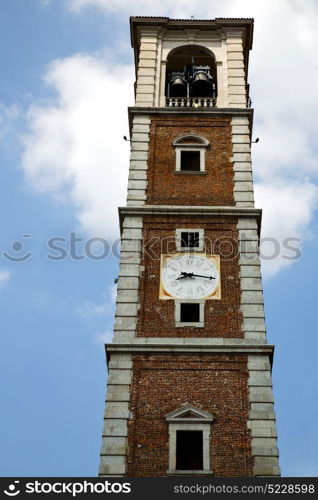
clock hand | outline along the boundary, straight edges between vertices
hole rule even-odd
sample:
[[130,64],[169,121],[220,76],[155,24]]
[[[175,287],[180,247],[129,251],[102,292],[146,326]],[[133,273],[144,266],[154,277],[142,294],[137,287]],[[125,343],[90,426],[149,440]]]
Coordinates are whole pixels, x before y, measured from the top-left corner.
[[215,277],[211,276],[207,276],[195,274],[193,273],[188,273],[192,276],[190,277],[194,276],[197,277],[206,278],[212,280],[210,279],[215,279]]
[[183,272],[182,271],[180,275],[177,279],[176,277],[176,280],[180,280],[188,277],[191,277],[191,273]]
[[196,274],[192,272],[181,272],[180,276],[177,278],[176,279],[176,280],[180,280],[186,278],[198,277],[210,279],[211,280],[216,278],[212,276],[208,276]]

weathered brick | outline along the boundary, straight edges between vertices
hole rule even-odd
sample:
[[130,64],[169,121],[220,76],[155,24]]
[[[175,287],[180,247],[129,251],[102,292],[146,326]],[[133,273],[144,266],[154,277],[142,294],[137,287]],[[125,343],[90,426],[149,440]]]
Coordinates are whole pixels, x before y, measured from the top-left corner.
[[195,355],[191,356],[155,355],[133,355],[133,378],[131,387],[130,418],[128,425],[128,452],[126,476],[135,477],[165,476],[168,467],[169,441],[168,431],[165,415],[187,404],[203,409],[213,414],[216,420],[211,424],[210,460],[214,475],[219,477],[234,476],[253,476],[253,461],[251,453],[251,440],[250,431],[247,426],[249,408],[247,378],[248,380],[247,356],[217,356]]
[[[179,114],[173,117],[169,115],[151,119],[148,171],[147,204],[190,205],[203,205],[234,206],[233,191],[233,164],[230,160],[232,152],[231,117],[201,117],[195,116],[190,119]],[[189,180],[189,175],[175,175],[175,151],[172,145],[174,139],[187,133],[195,134],[205,138],[214,146],[208,148],[206,152],[205,170],[207,175],[203,176],[197,175],[191,175]]]
[[[209,337],[244,338],[242,329],[243,317],[241,310],[241,296],[238,257],[238,242],[237,218],[222,218],[218,216],[212,216],[208,218],[192,217],[191,219],[184,217],[145,216],[143,224],[144,252],[141,264],[145,267],[140,277],[139,293],[140,299],[140,307],[138,311],[137,332],[137,337],[201,337],[205,338]],[[176,229],[181,227],[204,228],[205,252],[224,255],[221,259],[221,300],[207,300],[205,308],[205,328],[175,328],[175,321],[174,300],[159,300],[160,272],[160,254],[176,251],[175,234]]]

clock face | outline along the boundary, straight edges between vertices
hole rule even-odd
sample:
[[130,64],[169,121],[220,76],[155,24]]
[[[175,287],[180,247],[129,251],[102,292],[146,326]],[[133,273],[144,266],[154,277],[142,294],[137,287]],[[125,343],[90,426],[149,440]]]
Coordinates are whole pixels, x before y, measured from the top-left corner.
[[162,255],[162,262],[161,277],[163,293],[160,298],[192,299],[217,298],[220,296],[212,297],[219,287],[219,256],[208,256],[202,253],[180,253],[172,256]]

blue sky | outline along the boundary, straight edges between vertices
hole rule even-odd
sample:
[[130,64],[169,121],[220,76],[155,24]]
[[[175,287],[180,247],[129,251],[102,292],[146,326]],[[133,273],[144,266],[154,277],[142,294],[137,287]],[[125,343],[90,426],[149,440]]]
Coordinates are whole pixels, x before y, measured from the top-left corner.
[[[285,237],[298,237],[303,258],[290,262],[281,257],[264,262],[266,314],[269,341],[276,345],[273,377],[278,425],[282,472],[289,476],[318,476],[317,329],[316,325],[317,279],[316,263],[318,224],[317,213],[317,147],[315,135],[318,108],[316,94],[318,70],[315,60],[317,41],[318,9],[315,2],[277,0],[274,7],[265,2],[227,0],[223,2],[196,0],[189,7],[184,0],[170,1],[116,0],[2,0],[0,21],[2,77],[0,81],[0,146],[1,224],[0,271],[2,416],[0,472],[4,476],[96,476],[101,435],[106,377],[103,340],[110,340],[113,317],[113,280],[117,273],[118,259],[114,256],[98,259],[103,250],[102,243],[90,239],[100,237],[112,242],[118,237],[117,206],[125,201],[129,146],[121,139],[128,131],[126,107],[132,104],[133,54],[129,44],[129,15],[152,15],[212,17],[255,17],[254,49],[250,61],[251,95],[255,109],[254,136],[261,140],[253,149],[257,200],[257,205],[264,208],[264,236],[276,238],[281,244]],[[51,237],[65,238],[59,245],[68,250],[65,260],[51,260],[47,255],[59,255],[46,246]],[[77,259],[68,252],[71,232],[81,239],[76,245]],[[91,251],[93,258],[83,257],[85,243]],[[12,260],[29,253],[33,255],[19,263]]]

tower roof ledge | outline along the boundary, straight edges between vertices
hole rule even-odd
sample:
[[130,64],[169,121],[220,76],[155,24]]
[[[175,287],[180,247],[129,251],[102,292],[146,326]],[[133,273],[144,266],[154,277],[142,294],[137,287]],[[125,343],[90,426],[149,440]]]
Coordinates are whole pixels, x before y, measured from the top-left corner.
[[166,17],[140,16],[131,16],[130,19],[131,43],[133,48],[138,47],[138,28],[141,26],[154,26],[168,28],[176,30],[180,29],[191,28],[203,30],[237,27],[241,27],[246,29],[246,49],[250,51],[252,47],[254,19],[252,18],[226,18],[204,19],[177,19]]

